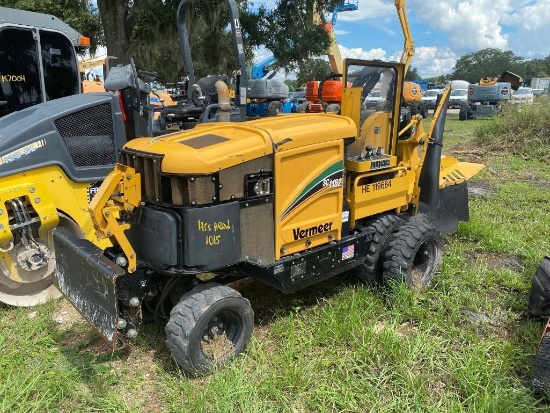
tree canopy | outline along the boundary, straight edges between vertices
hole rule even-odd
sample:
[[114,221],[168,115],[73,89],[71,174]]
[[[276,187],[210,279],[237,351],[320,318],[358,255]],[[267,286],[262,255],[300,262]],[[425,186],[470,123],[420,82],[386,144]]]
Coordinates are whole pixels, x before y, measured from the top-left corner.
[[[333,9],[336,4],[340,4],[341,0],[278,0],[274,8],[254,7],[253,1],[245,0],[237,0],[246,55],[249,63],[253,61],[253,51],[255,47],[263,45],[273,53],[277,60],[277,67],[289,70],[297,69],[302,63],[311,57],[324,54],[330,43],[330,38],[324,27],[314,22],[313,14]],[[179,0],[167,0],[161,4],[154,0],[134,0],[133,7],[127,14],[137,13],[138,17],[128,46],[119,47],[136,57],[139,63],[162,74],[161,78],[168,79],[168,72],[183,75],[181,51],[178,44],[175,17]],[[231,35],[227,31],[229,17],[224,0],[202,0],[193,2],[192,11],[188,23],[194,68],[198,76],[216,73],[229,73],[236,68],[231,44],[232,40]],[[128,0],[98,0],[99,9],[103,16],[103,6],[115,8],[117,4],[128,4]],[[110,38],[106,35],[107,46],[109,50]],[[120,36],[119,42],[124,43],[124,37]]]
[[[176,25],[176,11],[181,0],[97,0],[97,9],[91,0],[0,0],[2,6],[48,13],[56,16],[92,39],[92,54],[98,45],[106,45],[109,55],[116,56],[119,63],[127,63],[132,56],[140,68],[157,71],[162,81],[174,81],[183,75],[183,66]],[[264,45],[273,52],[280,68],[297,69],[301,63],[312,57],[324,54],[330,43],[330,38],[323,26],[314,22],[314,14],[332,10],[341,0],[277,0],[274,8],[256,7],[250,0],[236,0],[239,7],[243,38],[248,61],[252,62],[254,46]],[[193,61],[197,75],[228,73],[235,68],[230,35],[227,31],[228,15],[224,0],[198,0],[193,3],[188,23]]]
[[[162,2],[155,0],[97,0],[98,6],[105,32],[105,41],[109,54],[117,56],[120,62],[125,62],[134,57],[138,65],[159,72],[162,81],[172,81],[184,74],[176,24],[176,12],[180,0],[166,0]],[[313,22],[314,13],[332,9],[340,0],[278,0],[273,10],[263,7],[255,8],[252,1],[237,0],[247,58],[252,61],[254,47],[263,45],[274,53],[279,68],[295,69],[304,61],[312,56],[324,54],[330,43],[329,35],[323,27]],[[231,37],[227,30],[229,17],[224,0],[201,0],[193,3],[188,23],[194,68],[198,76],[210,74],[231,73],[236,67],[232,52]]]
[[477,82],[480,78],[497,76],[504,71],[509,71],[517,73],[521,67],[522,59],[514,54],[512,51],[504,51],[494,48],[487,48],[477,52],[466,54],[457,60],[453,73],[453,78],[465,80],[471,83]]
[[304,62],[317,56],[325,54],[332,41],[324,26],[319,24],[315,16],[319,16],[324,12],[330,12],[337,6],[341,4],[341,0],[277,0],[275,7],[269,10],[264,7],[257,10],[247,9],[245,13],[246,17],[243,21],[243,26],[252,45],[263,45],[272,51],[280,66],[288,70],[295,70]]
[[[159,72],[162,82],[175,81],[184,75],[183,65],[176,24],[176,13],[180,0],[97,0],[97,8],[92,0],[0,0],[2,6],[51,14],[61,19],[92,40],[92,53],[98,45],[107,46],[109,55],[116,56],[121,64],[133,57],[140,68]],[[315,21],[314,15],[333,10],[342,0],[276,0],[274,8],[256,7],[253,0],[235,0],[238,4],[247,61],[252,63],[254,47],[263,45],[274,53],[279,68],[298,71],[300,80],[326,77],[324,61],[314,58],[325,54],[331,40],[324,28]],[[229,17],[225,4],[226,0],[194,0],[188,23],[194,68],[197,76],[212,74],[230,74],[235,67],[231,37],[227,30]],[[451,74],[443,74],[436,79],[438,83],[451,79],[462,79],[474,83],[482,77],[497,76],[505,70],[511,71],[523,77],[528,84],[533,77],[550,77],[550,58],[526,60],[510,51],[504,51],[494,48],[489,48],[467,54],[458,59]],[[415,80],[419,77],[417,68],[411,67],[407,74],[406,80]]]
[[328,61],[320,59],[310,59],[300,64],[298,73],[297,78],[297,82],[299,86],[311,80],[323,80],[331,73],[331,69]]
[[452,79],[458,79],[465,80],[471,83],[476,83],[483,77],[491,77],[500,75],[504,71],[509,71],[517,74],[523,77],[524,81],[530,83],[532,77],[545,77],[550,76],[550,55],[544,59],[525,60],[521,57],[517,56],[511,51],[504,51],[494,48],[487,48],[479,51],[467,54],[458,59],[455,65],[452,75]]
[[409,69],[406,74],[405,76],[405,80],[410,81],[422,80],[421,79],[421,77],[418,73],[418,69],[415,67],[409,67]]

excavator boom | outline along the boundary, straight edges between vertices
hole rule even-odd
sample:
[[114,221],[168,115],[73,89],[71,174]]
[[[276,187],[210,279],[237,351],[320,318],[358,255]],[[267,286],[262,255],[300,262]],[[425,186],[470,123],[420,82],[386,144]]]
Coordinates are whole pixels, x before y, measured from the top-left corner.
[[404,37],[404,46],[400,62],[405,65],[405,73],[407,73],[411,60],[415,53],[415,48],[414,43],[412,39],[408,22],[407,13],[405,7],[405,0],[395,0],[394,4],[396,8]]

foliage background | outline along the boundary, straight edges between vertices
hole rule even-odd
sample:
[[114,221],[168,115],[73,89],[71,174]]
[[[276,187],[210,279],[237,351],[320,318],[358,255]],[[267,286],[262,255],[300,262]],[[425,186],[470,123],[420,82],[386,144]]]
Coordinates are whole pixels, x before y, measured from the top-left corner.
[[[92,40],[92,55],[99,45],[107,46],[110,55],[117,56],[121,64],[134,57],[139,68],[159,72],[161,82],[175,81],[184,74],[175,18],[179,0],[97,0],[97,6],[90,0],[0,0],[0,6],[36,11],[55,15]],[[252,0],[237,0],[239,7],[247,60],[252,64],[254,47],[263,45],[273,52],[281,68],[296,71],[299,85],[306,79],[323,79],[328,72],[325,64],[316,57],[324,54],[330,40],[322,26],[312,24],[314,11],[332,10],[341,0],[278,0],[273,9],[257,8]],[[209,74],[231,73],[236,67],[232,54],[231,38],[227,30],[228,14],[223,0],[202,0],[194,2],[189,20],[192,54],[196,72],[199,77]],[[440,83],[453,79],[460,79],[475,83],[482,77],[496,76],[506,70],[519,74],[529,84],[532,77],[550,77],[550,58],[526,60],[510,51],[489,48],[461,56],[452,72],[428,80]],[[406,80],[416,80],[420,78],[415,67],[411,67]]]

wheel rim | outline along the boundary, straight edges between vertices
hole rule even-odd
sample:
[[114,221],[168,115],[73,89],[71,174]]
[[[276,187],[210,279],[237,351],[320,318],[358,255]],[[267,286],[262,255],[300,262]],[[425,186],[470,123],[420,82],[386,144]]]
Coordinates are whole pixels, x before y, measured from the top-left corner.
[[[53,271],[40,279],[32,282],[17,282],[5,277],[4,275],[0,274],[0,302],[13,306],[29,307],[45,303],[51,299],[59,298],[61,293],[53,284]],[[66,228],[75,234],[82,237],[83,235],[81,230],[75,222],[66,215],[59,213],[59,222],[58,227]],[[52,246],[50,252],[54,254],[53,243],[51,240],[51,231],[47,234],[48,240],[48,245]]]
[[239,315],[235,312],[230,310],[225,310],[217,313],[207,322],[205,327],[202,332],[201,339],[201,350],[205,357],[220,364],[235,355],[236,346],[243,328],[243,321]]
[[431,281],[434,275],[434,269],[436,262],[437,247],[436,242],[432,239],[427,239],[420,245],[415,254],[410,271],[410,278],[412,287],[419,290],[424,289]]

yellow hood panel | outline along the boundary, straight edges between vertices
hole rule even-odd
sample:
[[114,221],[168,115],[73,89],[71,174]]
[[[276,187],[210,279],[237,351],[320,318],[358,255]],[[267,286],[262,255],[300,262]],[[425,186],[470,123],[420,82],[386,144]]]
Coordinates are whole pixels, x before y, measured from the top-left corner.
[[280,115],[275,117],[271,117],[249,122],[250,125],[263,130],[269,133],[277,147],[277,152],[319,143],[348,138],[356,138],[356,126],[353,120],[347,117],[333,114],[321,113],[310,113],[308,114],[298,114]]
[[279,151],[301,147],[321,142],[336,140],[355,136],[356,127],[351,119],[337,115],[325,114],[295,114],[279,116],[246,122],[218,123],[200,124],[193,129],[153,138],[143,138],[135,139],[126,144],[124,148],[152,154],[164,155],[161,168],[162,172],[178,174],[209,174]]

